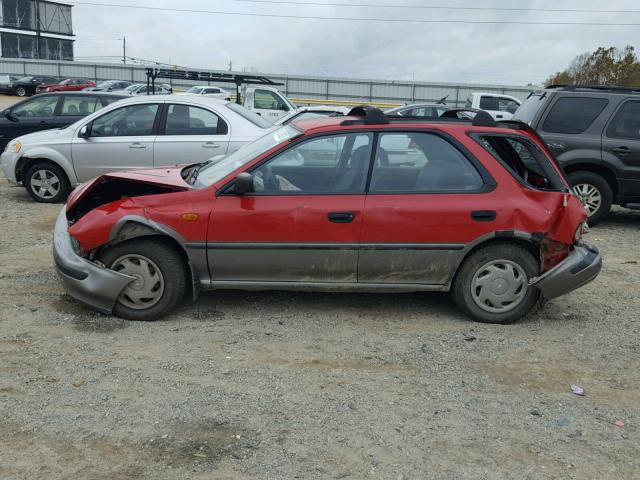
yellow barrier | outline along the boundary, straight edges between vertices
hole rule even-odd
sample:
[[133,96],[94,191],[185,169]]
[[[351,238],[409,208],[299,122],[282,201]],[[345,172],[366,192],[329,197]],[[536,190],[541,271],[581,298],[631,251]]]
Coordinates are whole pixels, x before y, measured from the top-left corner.
[[385,109],[394,108],[405,104],[390,103],[369,102],[365,100],[348,101],[338,100],[316,99],[290,98],[290,101],[299,106],[316,105],[324,105],[347,106],[369,105]]

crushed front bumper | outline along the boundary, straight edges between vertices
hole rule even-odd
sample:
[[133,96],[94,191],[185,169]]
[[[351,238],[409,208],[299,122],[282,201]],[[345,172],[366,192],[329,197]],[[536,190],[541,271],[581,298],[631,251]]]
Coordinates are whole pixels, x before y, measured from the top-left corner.
[[557,265],[542,275],[531,280],[530,284],[540,290],[544,299],[549,300],[566,294],[585,285],[593,280],[600,273],[602,266],[602,259],[598,249],[594,246],[582,243],[575,246],[567,258]]
[[53,244],[53,255],[56,268],[65,290],[72,297],[104,313],[111,313],[118,297],[122,291],[134,278],[100,266],[78,255],[74,250],[68,228],[65,205],[62,209],[55,224]]

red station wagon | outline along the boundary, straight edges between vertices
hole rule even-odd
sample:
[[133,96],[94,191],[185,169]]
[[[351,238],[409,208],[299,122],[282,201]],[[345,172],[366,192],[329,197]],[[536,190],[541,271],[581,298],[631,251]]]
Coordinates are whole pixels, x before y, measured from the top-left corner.
[[[372,107],[357,107],[349,116],[302,121],[282,127],[222,159],[202,164],[104,175],[76,188],[58,217],[54,237],[54,260],[67,293],[98,310],[130,319],[154,320],[170,312],[188,292],[195,298],[202,289],[276,289],[386,292],[451,291],[456,304],[471,318],[481,322],[508,323],[525,316],[539,299],[551,299],[567,293],[593,280],[602,268],[599,250],[581,241],[587,214],[578,198],[570,193],[566,178],[541,139],[524,123],[495,121],[482,111],[474,119],[442,118],[434,120],[391,117]],[[443,116],[457,115],[454,109]]]

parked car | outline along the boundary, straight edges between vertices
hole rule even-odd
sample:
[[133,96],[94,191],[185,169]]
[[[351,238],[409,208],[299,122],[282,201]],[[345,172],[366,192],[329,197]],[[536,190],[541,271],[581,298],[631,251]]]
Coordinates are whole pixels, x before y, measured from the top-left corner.
[[465,107],[483,110],[490,114],[495,120],[508,120],[512,119],[515,112],[522,103],[519,99],[508,95],[481,92],[479,93],[473,93],[469,95],[466,101]]
[[108,80],[103,82],[102,82],[95,86],[85,88],[84,91],[112,91],[123,90],[133,84],[129,81],[117,80]]
[[[119,170],[147,168],[190,162],[202,162],[214,156],[225,155],[258,138],[274,128],[271,123],[238,105],[208,97],[160,95],[126,98],[63,129],[34,133],[10,141],[1,157],[2,169],[10,182],[21,183],[36,201],[50,203],[64,200],[72,187],[102,174]],[[116,93],[93,94],[102,97]]]
[[56,83],[44,84],[39,85],[36,89],[36,93],[50,92],[63,91],[79,91],[89,87],[93,87],[97,85],[94,81],[86,79],[74,78],[69,78]]
[[[564,174],[534,131],[522,123],[498,125],[483,111],[472,122],[452,119],[420,121],[388,118],[380,110],[358,108],[349,117],[330,117],[283,126],[217,162],[104,175],[77,188],[59,214],[54,233],[54,260],[66,292],[101,311],[130,319],[154,320],[170,312],[189,290],[195,297],[201,289],[282,289],[390,292],[451,291],[458,306],[473,319],[483,322],[508,323],[525,316],[541,297],[551,299],[567,293],[591,281],[602,268],[598,249],[580,241],[586,214],[578,198],[570,192]],[[385,145],[399,135],[413,141],[423,154],[419,165],[388,164]],[[288,158],[300,155],[306,160],[302,165],[288,166]]]
[[0,84],[0,93],[15,95],[22,97],[35,94],[38,86],[42,84],[49,84],[58,82],[57,78],[49,76],[26,76],[13,81]]
[[384,111],[388,115],[396,115],[412,117],[431,118],[437,118],[450,109],[446,104],[422,103],[418,104],[411,104],[398,107]]
[[16,137],[43,130],[65,127],[86,116],[126,96],[106,93],[102,94],[87,92],[63,93],[58,92],[41,94],[14,104],[1,112],[0,119],[0,146],[3,150],[8,143]]
[[5,84],[13,82],[19,79],[20,77],[12,75],[1,74],[0,77],[0,84]]
[[157,95],[164,95],[172,93],[172,89],[170,85],[165,84],[161,85],[149,86],[139,83],[141,84],[132,84],[118,92],[124,93],[131,96],[148,95],[154,94]]
[[231,100],[232,94],[228,91],[219,87],[213,86],[193,86],[180,94],[187,95],[202,95],[225,100]]
[[324,105],[320,105],[318,106],[308,106],[300,107],[295,110],[291,111],[286,115],[277,119],[274,123],[276,125],[285,125],[294,121],[298,121],[329,116],[343,116],[349,113],[351,107]]
[[574,191],[581,197],[589,214],[589,224],[594,225],[607,215],[612,204],[640,210],[640,92],[636,90],[611,87],[585,87],[559,86],[533,92],[516,113],[516,117],[537,130],[557,159],[564,170]]

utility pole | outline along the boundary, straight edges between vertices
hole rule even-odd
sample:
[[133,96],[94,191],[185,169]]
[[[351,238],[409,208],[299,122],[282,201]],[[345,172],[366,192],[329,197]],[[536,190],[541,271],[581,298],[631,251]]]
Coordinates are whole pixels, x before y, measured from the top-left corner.
[[126,38],[124,35],[122,39],[123,43],[123,64],[126,64]]
[[35,4],[36,36],[36,55],[37,59],[41,59],[41,49],[40,44],[41,34],[40,36],[41,30],[40,12],[39,7],[39,0],[35,0]]

